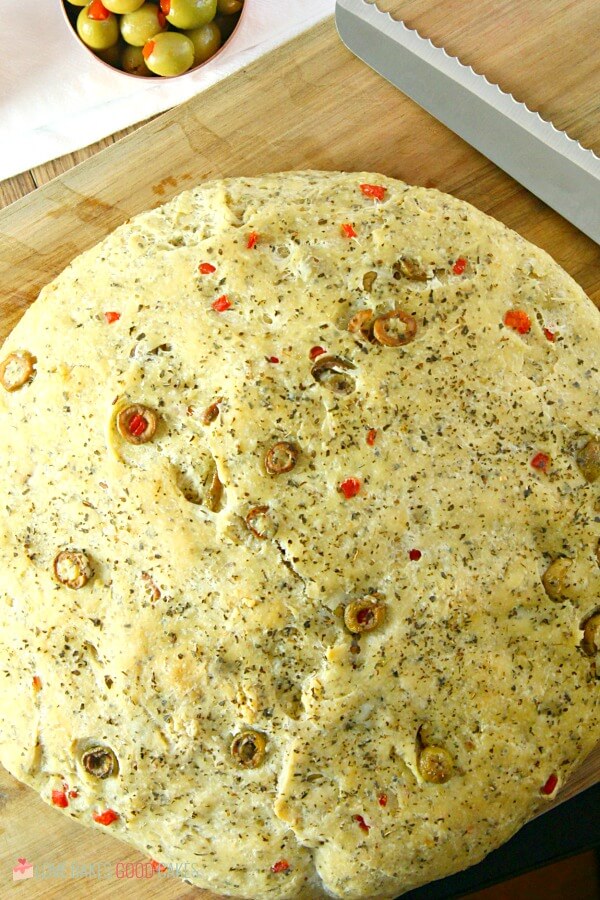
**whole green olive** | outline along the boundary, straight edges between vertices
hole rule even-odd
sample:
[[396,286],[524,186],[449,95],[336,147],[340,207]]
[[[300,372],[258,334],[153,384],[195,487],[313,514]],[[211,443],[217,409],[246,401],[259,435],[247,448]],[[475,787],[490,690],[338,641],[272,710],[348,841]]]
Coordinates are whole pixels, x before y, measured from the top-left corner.
[[181,29],[194,29],[206,24],[215,18],[217,7],[217,0],[170,0],[167,14],[167,20],[175,27]]
[[174,76],[182,74],[192,66],[194,61],[194,46],[191,40],[183,34],[174,32],[166,32],[154,36],[144,47],[144,56],[148,69],[158,75],[165,76]]
[[102,0],[104,6],[110,11],[117,14],[125,14],[133,12],[140,8],[143,4],[145,0]]
[[121,51],[120,64],[123,70],[130,74],[149,77],[153,75],[147,67],[143,54],[142,48],[126,44]]
[[93,50],[105,50],[117,43],[119,38],[119,29],[117,19],[112,13],[108,13],[106,18],[91,18],[89,14],[94,8],[94,0],[82,9],[77,18],[77,32],[82,41]]
[[239,16],[233,15],[226,16],[224,15],[216,15],[214,22],[220,30],[222,42],[224,43],[232,34],[239,20]]
[[88,4],[89,0],[68,0],[68,1],[71,5],[80,7],[85,6]]
[[105,50],[98,50],[94,52],[96,56],[109,65],[118,69],[121,68],[121,63],[122,45],[119,41]]
[[120,22],[121,34],[126,42],[134,46],[144,46],[152,37],[167,30],[167,24],[157,4],[145,2],[138,10],[123,15]]
[[217,5],[219,13],[226,15],[231,15],[240,11],[243,5],[243,0],[217,0]]
[[205,61],[215,54],[221,45],[221,34],[217,25],[212,21],[198,28],[183,33],[191,40],[194,46],[194,66]]

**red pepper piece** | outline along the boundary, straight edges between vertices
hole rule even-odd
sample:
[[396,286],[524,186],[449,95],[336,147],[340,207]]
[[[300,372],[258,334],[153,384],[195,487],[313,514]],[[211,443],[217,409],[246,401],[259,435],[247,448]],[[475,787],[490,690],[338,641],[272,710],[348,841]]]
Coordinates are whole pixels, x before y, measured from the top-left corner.
[[151,859],[150,862],[153,871],[163,872],[167,871],[167,866],[164,865],[157,861],[158,860]]
[[345,499],[350,499],[360,492],[361,483],[359,479],[352,477],[345,480],[340,484],[339,489],[344,495]]
[[223,295],[213,302],[212,307],[215,311],[219,312],[223,312],[231,308],[232,304],[228,299],[227,295]]
[[144,46],[142,51],[144,59],[148,59],[152,53],[154,49],[155,45],[155,41],[149,39]]
[[107,826],[118,820],[119,816],[113,809],[108,809],[101,813],[97,813],[93,814],[93,818],[96,823],[101,824]]
[[269,363],[276,364],[280,363],[280,359],[275,356],[269,356],[271,357],[266,357],[266,358]]
[[120,319],[121,315],[119,312],[111,311],[103,313],[107,323],[110,324]]
[[309,352],[309,358],[312,360],[316,359],[317,357],[326,353],[327,352],[323,347],[319,346],[313,346]]
[[258,241],[259,237],[258,233],[253,231],[249,234],[247,242],[247,249],[253,249],[256,245]]
[[531,322],[530,318],[524,310],[509,310],[505,315],[504,320],[504,324],[521,334],[525,334],[529,332],[531,328]]
[[78,797],[78,791],[75,789],[72,790],[68,792],[70,793],[68,794],[69,798],[74,799]]
[[52,790],[51,796],[52,804],[60,808],[64,808],[68,807],[68,800],[65,791],[61,790]]
[[157,18],[159,26],[159,27],[164,29],[167,23],[167,20],[165,15],[163,11],[159,8],[157,11]]
[[357,237],[357,233],[351,223],[343,223],[341,226],[342,233],[349,238]]
[[380,794],[378,798],[378,802],[381,807],[383,807],[387,806],[388,801],[388,797],[387,794],[383,793],[381,794]]
[[40,677],[38,675],[34,675],[32,679],[33,688],[36,692],[41,690],[42,684]]
[[541,793],[546,796],[551,795],[554,791],[558,783],[558,776],[554,773],[549,776],[549,778],[541,789]]
[[557,341],[556,340],[556,333],[553,332],[547,328],[543,328],[543,332],[548,341],[553,342]]
[[280,860],[271,866],[271,871],[276,874],[281,873],[286,871],[290,868],[290,864],[285,860]]
[[204,275],[207,274],[211,274],[216,271],[216,267],[208,262],[200,264],[198,268],[200,273]]
[[357,822],[359,826],[364,832],[368,834],[371,826],[367,825],[362,815],[357,814],[352,818]]
[[387,189],[384,186],[368,184],[361,184],[360,189],[364,196],[376,199],[380,201],[384,200]]
[[131,434],[137,437],[143,434],[148,426],[147,420],[140,414],[136,413],[131,419],[129,423],[128,429]]
[[375,442],[377,435],[377,429],[372,428],[367,432],[366,442],[369,446],[373,446]]
[[539,452],[532,458],[531,462],[531,466],[536,469],[547,473],[548,469],[550,465],[550,458],[546,453]]
[[162,12],[166,15],[169,15],[171,6],[171,0],[160,0],[160,8]]
[[101,21],[108,19],[110,15],[110,11],[106,9],[100,0],[92,0],[88,7],[87,12],[88,18]]
[[420,550],[416,549],[411,549],[409,552],[409,559],[412,561],[418,561],[422,557],[422,553]]
[[452,268],[453,273],[457,275],[462,274],[465,270],[467,265],[467,261],[464,257],[459,257],[455,262]]

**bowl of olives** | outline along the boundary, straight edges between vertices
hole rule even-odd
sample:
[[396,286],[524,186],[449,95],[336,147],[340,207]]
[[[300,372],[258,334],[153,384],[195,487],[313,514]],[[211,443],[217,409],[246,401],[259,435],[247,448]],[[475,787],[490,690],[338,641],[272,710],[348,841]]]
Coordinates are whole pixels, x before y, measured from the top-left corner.
[[202,66],[216,55],[237,28],[244,11],[244,0],[61,0],[61,4],[70,28],[79,41],[103,63],[130,76],[139,77],[176,77]]

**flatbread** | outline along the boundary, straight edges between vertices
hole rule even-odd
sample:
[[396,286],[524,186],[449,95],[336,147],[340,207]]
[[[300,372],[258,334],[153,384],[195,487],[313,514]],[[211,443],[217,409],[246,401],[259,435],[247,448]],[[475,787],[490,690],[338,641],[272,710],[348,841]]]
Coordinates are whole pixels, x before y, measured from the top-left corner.
[[598,662],[599,558],[600,316],[578,285],[545,253],[459,199],[370,173],[301,172],[209,182],[126,224],[78,258],[43,291],[4,344],[0,396],[0,759],[10,772],[79,822],[116,835],[197,884],[225,894],[255,898],[387,898],[476,862],[514,833],[559,787],[600,739]]

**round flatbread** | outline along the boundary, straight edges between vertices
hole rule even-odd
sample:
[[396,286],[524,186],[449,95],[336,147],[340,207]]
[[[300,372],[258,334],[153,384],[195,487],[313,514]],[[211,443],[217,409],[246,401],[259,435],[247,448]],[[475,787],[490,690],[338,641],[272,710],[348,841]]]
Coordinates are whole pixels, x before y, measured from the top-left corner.
[[228,895],[258,898],[387,898],[476,862],[515,832],[557,789],[600,739],[599,624],[600,316],[582,290],[543,252],[463,201],[374,174],[307,172],[209,182],[126,224],[77,259],[43,291],[5,343],[0,371],[0,761],[66,814],[127,841],[197,884]]

